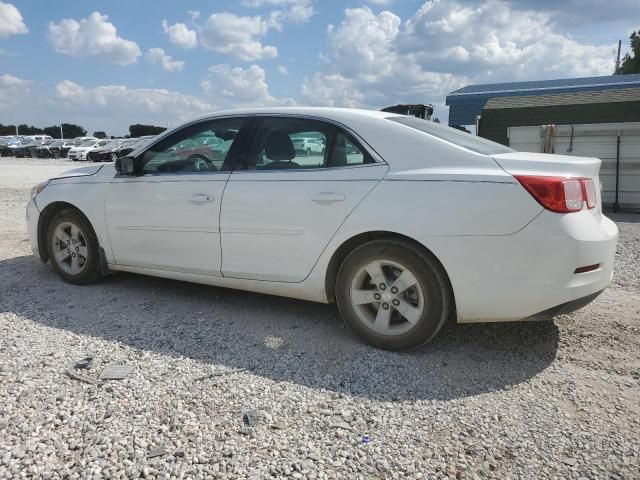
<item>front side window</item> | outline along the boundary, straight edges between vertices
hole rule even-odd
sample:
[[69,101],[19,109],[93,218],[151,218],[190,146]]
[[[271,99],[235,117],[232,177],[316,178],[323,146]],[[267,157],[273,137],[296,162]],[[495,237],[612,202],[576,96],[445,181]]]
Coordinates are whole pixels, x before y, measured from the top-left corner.
[[212,172],[227,170],[227,163],[233,153],[232,149],[237,143],[244,118],[230,118],[229,119],[209,120],[188,126],[168,136],[145,151],[142,158],[142,174],[165,173]]

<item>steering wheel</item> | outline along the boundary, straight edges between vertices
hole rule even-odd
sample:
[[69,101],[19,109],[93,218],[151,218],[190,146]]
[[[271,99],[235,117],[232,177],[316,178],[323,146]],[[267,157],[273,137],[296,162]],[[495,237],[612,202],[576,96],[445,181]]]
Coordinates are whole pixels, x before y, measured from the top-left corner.
[[211,160],[203,155],[199,154],[195,154],[188,157],[187,161],[193,164],[194,171],[217,171],[216,167]]

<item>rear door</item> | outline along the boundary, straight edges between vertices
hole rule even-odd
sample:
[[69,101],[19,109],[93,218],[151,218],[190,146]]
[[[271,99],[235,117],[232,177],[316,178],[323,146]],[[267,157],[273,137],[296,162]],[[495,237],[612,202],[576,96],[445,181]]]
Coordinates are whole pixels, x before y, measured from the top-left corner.
[[[226,187],[221,211],[222,272],[225,277],[291,282],[300,282],[307,277],[324,249],[340,226],[357,205],[387,173],[388,166],[370,154],[351,134],[329,123],[301,117],[258,117],[252,148],[240,156]],[[300,138],[313,139],[324,146],[313,152],[299,148]]]

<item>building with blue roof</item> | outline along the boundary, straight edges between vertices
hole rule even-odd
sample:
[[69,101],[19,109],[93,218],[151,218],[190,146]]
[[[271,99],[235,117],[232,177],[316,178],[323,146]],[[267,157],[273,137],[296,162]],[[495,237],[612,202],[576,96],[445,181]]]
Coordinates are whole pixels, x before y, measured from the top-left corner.
[[450,93],[446,98],[446,105],[450,106],[449,119],[449,125],[475,125],[477,116],[481,114],[488,101],[494,98],[515,96],[516,97],[585,92],[608,91],[618,89],[640,89],[640,74],[633,74],[629,75],[619,75],[551,80],[475,85],[466,86]]

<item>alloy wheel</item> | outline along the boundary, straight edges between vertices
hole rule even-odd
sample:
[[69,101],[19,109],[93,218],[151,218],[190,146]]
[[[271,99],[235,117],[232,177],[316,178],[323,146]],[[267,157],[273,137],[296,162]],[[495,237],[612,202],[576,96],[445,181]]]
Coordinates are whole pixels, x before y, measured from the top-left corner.
[[368,328],[379,334],[390,336],[403,334],[412,329],[419,321],[425,310],[425,295],[419,281],[409,268],[395,261],[379,259],[368,263],[360,268],[353,277],[350,288],[350,298],[352,306],[359,320]]
[[57,265],[66,273],[70,275],[77,275],[81,273],[87,264],[88,260],[88,250],[86,237],[78,225],[69,221],[64,221],[57,225],[51,238],[52,250]]

